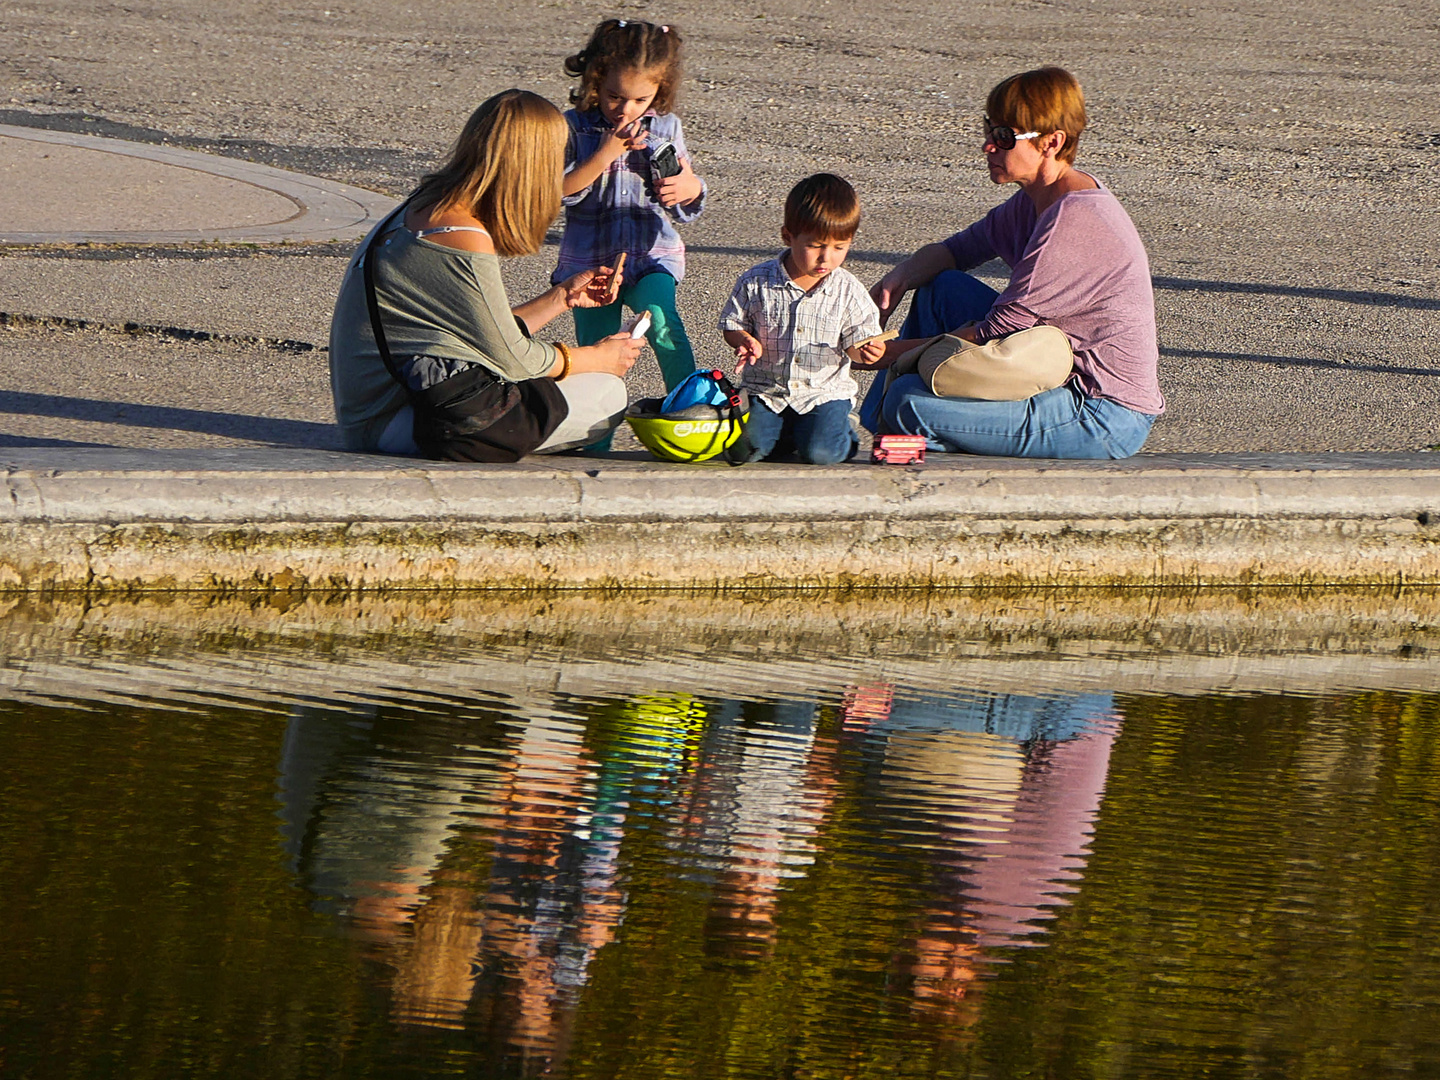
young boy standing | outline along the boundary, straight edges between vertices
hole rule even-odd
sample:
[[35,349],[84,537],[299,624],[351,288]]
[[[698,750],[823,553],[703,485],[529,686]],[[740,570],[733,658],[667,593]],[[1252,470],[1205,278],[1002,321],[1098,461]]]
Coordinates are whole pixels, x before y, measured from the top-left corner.
[[791,445],[800,461],[827,465],[851,459],[860,445],[848,418],[859,388],[849,372],[851,363],[875,364],[884,354],[883,343],[858,344],[881,333],[878,309],[862,284],[842,267],[859,224],[860,206],[851,184],[832,174],[815,174],[798,183],[787,197],[781,238],[788,247],[779,256],[742,273],[718,322],[727,344],[735,350],[741,385],[750,395],[747,435],[755,451],[750,460],[761,460]]

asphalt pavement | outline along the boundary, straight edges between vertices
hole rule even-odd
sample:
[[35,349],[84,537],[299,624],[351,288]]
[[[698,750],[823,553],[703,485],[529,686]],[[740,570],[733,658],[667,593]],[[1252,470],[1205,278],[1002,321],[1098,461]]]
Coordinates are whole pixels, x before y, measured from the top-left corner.
[[[1431,4],[1409,0],[1376,10],[1330,0],[1302,5],[1049,4],[864,6],[790,3],[720,7],[683,2],[642,12],[683,29],[690,57],[680,110],[697,167],[711,185],[710,209],[685,232],[690,259],[679,302],[702,363],[727,362],[714,319],[738,272],[776,250],[782,196],[795,179],[819,168],[842,172],[858,186],[866,214],[849,267],[868,283],[918,245],[961,228],[1006,196],[984,177],[977,133],[984,90],[1008,73],[1049,61],[1069,65],[1086,87],[1092,120],[1078,162],[1112,187],[1135,219],[1152,257],[1168,413],[1153,431],[1148,452],[1415,451],[1440,443],[1440,361],[1435,354],[1440,255],[1440,31]],[[398,8],[377,1],[315,10],[179,0],[128,10],[63,0],[11,11],[0,26],[0,188],[0,447],[334,447],[325,358],[330,309],[341,272],[364,226],[438,161],[474,104],[500,88],[526,85],[562,102],[569,86],[559,63],[609,10],[570,1],[538,9]],[[554,239],[538,254],[506,265],[515,300],[542,289],[555,257]],[[635,397],[658,390],[658,372],[647,358],[631,378]]]

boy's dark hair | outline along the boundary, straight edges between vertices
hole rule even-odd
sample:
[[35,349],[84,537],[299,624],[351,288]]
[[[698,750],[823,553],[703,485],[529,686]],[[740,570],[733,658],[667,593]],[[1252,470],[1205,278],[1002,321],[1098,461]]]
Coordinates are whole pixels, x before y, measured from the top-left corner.
[[636,20],[607,19],[597,26],[583,50],[564,59],[564,68],[567,74],[581,81],[569,94],[570,102],[583,112],[597,108],[601,86],[610,72],[633,70],[646,74],[657,82],[658,90],[651,107],[657,113],[668,113],[674,110],[682,73],[682,38],[675,27]]
[[860,219],[860,204],[854,188],[841,177],[826,172],[807,177],[796,184],[787,197],[784,214],[784,227],[791,237],[809,233],[821,240],[849,240],[855,235]]

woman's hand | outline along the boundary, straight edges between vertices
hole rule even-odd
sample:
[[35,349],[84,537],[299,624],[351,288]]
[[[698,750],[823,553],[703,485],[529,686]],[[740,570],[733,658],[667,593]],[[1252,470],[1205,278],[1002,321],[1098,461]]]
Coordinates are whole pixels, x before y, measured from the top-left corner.
[[614,302],[617,295],[622,276],[621,269],[602,266],[579,272],[561,283],[566,307],[570,309],[602,307]]
[[942,272],[956,268],[954,256],[943,243],[927,244],[893,268],[869,292],[879,310],[881,327],[884,328],[906,293],[930,283]]
[[603,339],[595,345],[572,349],[572,373],[587,371],[597,371],[612,374],[623,378],[633,365],[645,343],[644,339],[632,339],[627,332],[622,332]]
[[656,189],[657,198],[661,205],[666,208],[687,204],[698,198],[703,190],[703,185],[699,177],[694,174],[689,159],[681,157],[680,161],[681,169],[680,173],[666,178],[659,183]]
[[870,289],[871,297],[879,309],[880,326],[884,329],[889,319],[909,288],[901,271],[901,267],[895,267]]

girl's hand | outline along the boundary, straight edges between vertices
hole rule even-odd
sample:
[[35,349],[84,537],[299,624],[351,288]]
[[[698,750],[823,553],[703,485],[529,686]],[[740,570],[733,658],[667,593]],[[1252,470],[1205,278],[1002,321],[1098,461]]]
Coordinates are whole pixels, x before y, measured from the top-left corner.
[[656,190],[658,200],[662,206],[668,208],[689,203],[699,197],[703,190],[703,183],[694,173],[688,158],[680,158],[681,172],[661,181]]
[[908,289],[896,268],[889,272],[869,291],[879,310],[880,324],[884,330],[890,316],[903,298]]
[[628,124],[612,129],[602,141],[595,155],[608,164],[626,153],[645,149],[648,142],[648,131],[642,122],[644,118],[640,117]]
[[735,331],[744,338],[739,344],[734,346],[736,359],[736,371],[737,377],[750,364],[757,362],[763,354],[763,349],[761,343],[751,335],[743,331]]
[[618,270],[603,266],[598,268],[582,271],[565,280],[561,285],[567,309],[602,307],[614,301],[614,293],[618,292]]

